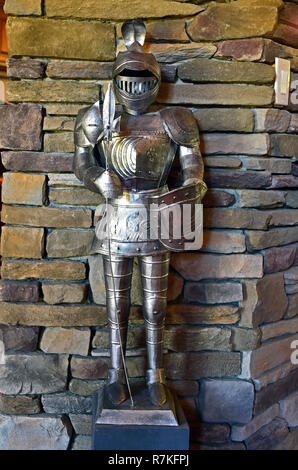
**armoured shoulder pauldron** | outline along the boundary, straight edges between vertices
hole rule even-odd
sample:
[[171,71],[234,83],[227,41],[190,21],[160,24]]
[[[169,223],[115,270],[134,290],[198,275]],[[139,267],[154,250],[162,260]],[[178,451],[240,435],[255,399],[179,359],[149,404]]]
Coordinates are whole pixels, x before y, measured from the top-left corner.
[[181,145],[188,147],[194,147],[199,145],[199,132],[196,120],[195,119],[191,110],[181,107],[169,107],[171,108],[166,108],[160,111],[161,116],[164,128],[169,136],[176,144]]

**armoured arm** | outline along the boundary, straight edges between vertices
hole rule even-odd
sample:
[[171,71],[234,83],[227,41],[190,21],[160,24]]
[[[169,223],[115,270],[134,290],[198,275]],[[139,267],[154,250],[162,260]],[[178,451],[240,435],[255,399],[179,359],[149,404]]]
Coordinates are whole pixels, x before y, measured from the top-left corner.
[[121,184],[119,179],[114,173],[105,171],[98,163],[94,155],[93,150],[95,146],[103,137],[103,125],[100,117],[99,102],[87,109],[81,110],[77,116],[75,130],[75,150],[73,166],[73,170],[78,179],[84,183],[85,187],[94,192],[100,193],[105,197],[117,197],[121,192]]

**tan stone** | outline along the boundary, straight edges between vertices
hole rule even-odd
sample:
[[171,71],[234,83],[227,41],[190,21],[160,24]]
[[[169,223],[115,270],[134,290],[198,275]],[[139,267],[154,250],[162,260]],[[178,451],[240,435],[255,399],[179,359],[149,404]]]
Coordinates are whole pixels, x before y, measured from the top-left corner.
[[5,7],[4,9],[6,14],[13,15],[21,15],[19,16],[28,15],[40,15],[42,14],[41,5],[41,0],[6,0],[5,3]]
[[298,227],[290,227],[286,228],[275,228],[268,231],[246,231],[247,239],[247,246],[249,251],[253,251],[271,247],[284,245],[298,241]]
[[285,193],[281,191],[255,190],[239,190],[240,203],[240,207],[248,207],[266,209],[284,206],[285,202]]
[[74,188],[70,189],[65,189],[53,188],[49,194],[49,200],[53,203],[57,204],[61,204],[80,205],[96,206],[103,202],[103,198],[100,194],[92,192],[87,189],[78,189]]
[[254,157],[250,158],[246,158],[245,162],[247,170],[259,170],[263,171],[266,170],[273,174],[277,173],[278,174],[287,174],[291,173],[292,164],[290,160],[277,158],[257,158]]
[[254,126],[254,118],[252,110],[248,109],[244,109],[202,108],[195,111],[194,115],[198,123],[200,131],[213,131],[218,132],[222,131],[237,132],[253,132]]
[[270,226],[286,226],[297,225],[298,221],[298,210],[296,209],[289,209],[285,211],[283,210],[277,210],[272,213],[272,217],[270,221]]
[[200,251],[204,251],[218,253],[241,253],[246,251],[245,238],[241,231],[233,230],[220,230],[222,231],[215,230],[204,230],[203,239],[203,245]]
[[66,208],[62,209],[46,207],[39,208],[19,207],[15,206],[3,205],[1,214],[2,222],[7,224],[22,225],[26,225],[39,227],[76,228],[80,227],[85,228],[89,228],[92,223],[92,215],[91,210],[85,209],[70,209]]
[[164,344],[167,349],[178,352],[191,351],[213,350],[226,351],[232,350],[230,342],[231,332],[229,329],[214,328],[188,327],[180,326],[182,327],[172,327],[166,329],[165,334]]
[[106,20],[110,21],[112,19],[117,21],[136,18],[161,18],[171,16],[189,16],[202,11],[202,7],[195,5],[178,3],[167,0],[153,0],[148,3],[141,0],[135,0],[129,3],[125,0],[102,0],[99,2],[96,0],[85,0],[83,3],[79,0],[66,0],[62,3],[57,0],[46,0],[46,9],[48,17],[70,17],[96,19]]
[[267,229],[270,221],[271,215],[261,211],[251,210],[237,209],[215,208],[207,208],[204,212],[204,226],[210,228],[208,227],[219,228],[233,228],[240,229],[244,228],[259,229]]
[[267,36],[272,34],[277,24],[278,16],[278,10],[273,6],[268,6],[258,2],[256,7],[249,2],[233,2],[225,5],[215,3],[210,5],[206,11],[199,14],[191,23],[188,29],[188,33],[194,41],[206,40],[217,41],[224,39],[233,39],[262,36]]
[[160,88],[156,101],[159,103],[178,104],[205,105],[222,105],[231,106],[235,105],[242,106],[264,106],[272,104],[274,95],[273,88],[266,86],[254,86],[223,84],[177,84],[163,83]]
[[81,284],[70,284],[62,283],[64,284],[50,283],[42,283],[42,289],[44,297],[44,301],[49,304],[74,303],[79,303],[85,300],[87,289],[87,285]]
[[288,111],[284,110],[276,109],[267,109],[255,109],[255,132],[287,132],[290,123],[291,115]]
[[59,133],[46,133],[44,136],[44,152],[74,152],[75,148],[74,141],[74,136],[72,132],[63,132]]
[[185,20],[181,19],[176,20],[160,21],[151,22],[146,25],[146,41],[153,41],[160,40],[165,41],[183,42],[189,42],[189,38],[186,33],[185,28]]
[[223,256],[210,254],[190,253],[186,253],[182,255],[174,254],[171,260],[172,265],[185,279],[198,281],[202,279],[219,278],[255,278],[262,277],[263,273],[263,261],[261,255],[253,255],[235,254]]
[[64,257],[83,256],[87,255],[91,253],[91,244],[93,240],[94,236],[94,230],[66,230],[62,229],[60,230],[54,230],[48,235],[46,248],[48,256],[54,258]]
[[6,28],[7,32],[9,55],[14,56],[49,57],[97,60],[102,60],[104,61],[113,60],[115,56],[115,49],[114,26],[93,21],[87,22],[68,20],[55,20],[32,18],[23,18],[9,17]]
[[48,182],[49,186],[78,186],[84,187],[84,184],[73,174],[61,173],[59,174],[49,174],[48,177]]
[[239,154],[240,148],[242,154],[249,155],[267,155],[270,149],[270,140],[268,134],[227,134],[214,133],[210,134],[204,134],[202,137],[201,151],[205,154]]
[[11,303],[6,303],[2,302],[0,305],[0,320],[2,324],[13,325],[28,325],[65,327],[86,326],[101,326],[107,323],[106,311],[105,307],[87,305],[67,306],[53,306],[42,303],[31,304]]
[[88,354],[90,339],[91,332],[89,328],[73,329],[75,328],[59,328],[55,327],[53,328],[46,328],[41,339],[40,348],[43,351],[47,353],[71,354],[86,355]]
[[92,83],[77,82],[57,81],[59,80],[49,81],[25,80],[27,81],[11,81],[7,82],[6,93],[7,99],[12,102],[29,102],[38,100],[38,102],[69,102],[92,103],[98,100],[99,96],[99,85]]
[[50,117],[45,117],[43,124],[43,128],[44,130],[53,131],[74,131],[75,119],[74,117],[64,116],[48,116]]
[[14,173],[6,172],[3,177],[2,190],[2,202],[9,204],[18,204],[41,205],[43,204],[45,196],[45,192],[46,176],[37,174]]
[[228,305],[214,306],[206,306],[190,304],[169,304],[167,310],[167,324],[190,324],[194,325],[199,324],[208,324],[212,325],[217,324],[233,324],[237,322],[240,316],[238,307]]
[[13,227],[5,226],[2,228],[1,243],[1,255],[5,257],[28,258],[42,258],[44,250],[44,229],[40,228]]
[[40,278],[58,280],[81,280],[85,279],[86,273],[86,267],[84,263],[76,261],[19,261],[5,260],[2,261],[1,276],[2,278],[23,280],[33,278]]
[[232,345],[232,350],[237,351],[251,351],[259,347],[261,339],[261,334],[259,329],[250,329],[234,327],[232,330],[232,335],[231,339]]
[[33,414],[40,413],[41,409],[40,398],[35,396],[18,395],[16,396],[5,395],[1,394],[0,397],[0,411],[9,414]]
[[213,157],[205,157],[203,158],[204,164],[205,167],[218,168],[239,168],[242,166],[242,162],[240,158],[232,157],[215,156]]
[[48,115],[64,115],[77,116],[79,110],[85,107],[84,103],[79,105],[77,104],[46,104],[46,111]]

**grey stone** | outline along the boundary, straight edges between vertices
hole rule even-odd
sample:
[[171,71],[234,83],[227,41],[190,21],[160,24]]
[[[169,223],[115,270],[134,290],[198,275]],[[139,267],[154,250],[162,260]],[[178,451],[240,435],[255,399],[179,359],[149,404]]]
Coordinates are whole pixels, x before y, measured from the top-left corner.
[[88,397],[80,396],[69,393],[60,393],[54,394],[42,395],[42,403],[45,413],[55,413],[61,414],[76,413],[83,414],[87,413],[91,413],[92,409],[92,397]]
[[190,302],[194,302],[211,304],[222,303],[228,303],[235,302],[243,300],[242,286],[241,283],[187,283],[185,287],[185,298]]
[[60,258],[80,256],[85,256],[91,253],[91,244],[93,240],[94,236],[93,230],[65,230],[54,230],[48,235],[47,240],[47,246],[46,246],[48,257],[55,258]]
[[0,393],[9,394],[30,394],[51,393],[65,390],[67,380],[68,358],[64,355],[48,355],[40,354],[7,354],[5,357],[5,364],[0,364]]
[[292,164],[290,160],[285,159],[273,158],[267,159],[269,158],[256,158],[246,158],[245,164],[247,170],[259,170],[263,171],[266,170],[273,174],[277,173],[278,174],[287,174],[291,173]]
[[247,247],[250,252],[264,249],[272,247],[285,245],[297,242],[298,240],[298,227],[287,227],[283,228],[274,228],[267,231],[261,231],[263,230],[255,231],[246,230],[247,242]]
[[[39,282],[16,282],[12,281],[0,280],[0,301],[4,301],[31,302],[37,302],[39,299]],[[3,222],[3,215],[2,220]]]
[[80,451],[85,450],[91,450],[91,436],[83,435],[77,435],[74,440],[73,447],[72,445],[72,450]]
[[65,418],[48,416],[44,415],[37,417],[0,415],[0,450],[67,450],[70,439],[70,434],[68,422]]
[[74,414],[69,414],[69,417],[71,421],[73,427],[76,433],[76,434],[80,434],[85,435],[91,434],[92,426],[92,416],[90,415],[78,414],[80,415]]
[[296,390],[296,392],[290,395],[286,398],[280,401],[280,408],[281,412],[280,416],[286,420],[290,428],[291,427],[297,427],[298,425],[298,393]]
[[8,77],[19,78],[41,78],[44,76],[46,65],[44,62],[38,60],[26,59],[21,59],[9,58],[6,63],[7,65],[7,73]]
[[232,330],[232,335],[231,339],[232,343],[232,349],[238,351],[250,351],[255,349],[259,347],[261,342],[261,334],[259,329],[249,329],[234,327]]
[[237,423],[247,423],[251,420],[254,395],[253,385],[249,382],[238,380],[206,380],[202,382],[199,398],[199,409],[203,420],[209,422],[227,422],[231,421]]
[[85,380],[73,378],[70,382],[69,387],[70,392],[80,395],[90,395],[98,391],[104,384],[104,380]]
[[279,191],[257,190],[259,191],[251,190],[240,190],[239,193],[239,197],[240,207],[248,207],[264,209],[274,208],[283,206],[285,203],[285,192]]
[[37,105],[17,104],[18,105],[6,104],[0,104],[0,148],[9,149],[40,150],[42,145],[41,135],[42,117],[42,107]]

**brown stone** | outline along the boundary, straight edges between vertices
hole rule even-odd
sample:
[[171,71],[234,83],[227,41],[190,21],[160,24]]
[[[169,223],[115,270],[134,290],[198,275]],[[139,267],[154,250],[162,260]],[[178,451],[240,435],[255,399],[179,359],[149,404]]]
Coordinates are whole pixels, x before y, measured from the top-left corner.
[[44,76],[46,64],[42,61],[30,59],[17,59],[11,58],[6,61],[7,67],[7,76],[15,78],[28,78],[26,79],[33,78],[31,79],[37,78],[41,78]]
[[238,375],[240,372],[240,354],[232,352],[212,352],[182,353],[170,353],[165,358],[166,376],[171,379],[198,379],[204,377],[221,377]]
[[212,445],[203,444],[199,443],[200,444],[190,443],[190,450],[195,450],[224,451],[228,450],[229,451],[241,451],[246,450],[245,444],[242,443],[228,442],[229,443]]
[[74,141],[74,137],[72,132],[63,132],[59,133],[46,133],[44,136],[44,148],[45,152],[74,152],[75,148]]
[[158,62],[167,63],[173,63],[198,57],[212,57],[216,51],[216,46],[212,44],[203,43],[173,44],[159,44],[145,43],[144,48],[145,52],[154,54],[155,57]]
[[184,284],[184,280],[176,273],[172,270],[171,269],[169,273],[168,288],[167,297],[168,301],[172,301],[177,299],[181,294],[183,289]]
[[290,427],[296,427],[298,423],[298,394],[297,392],[292,394],[291,395],[280,402],[281,413],[281,417],[285,419]]
[[283,317],[287,309],[288,303],[288,299],[285,293],[284,286],[284,281],[282,273],[273,274],[267,275],[262,279],[255,281],[245,281],[244,288],[244,299],[241,320],[241,325],[251,327],[256,327],[266,321],[278,321]]
[[272,34],[278,19],[278,10],[273,6],[264,6],[262,2],[252,6],[249,2],[242,5],[238,2],[224,5],[214,3],[205,11],[196,16],[188,28],[188,33],[193,41],[198,41],[202,40],[209,41],[218,41],[224,39],[234,39],[261,36],[267,36]]
[[186,253],[182,255],[176,254],[172,255],[171,263],[173,266],[185,279],[190,280],[198,281],[202,279],[217,278],[253,278],[262,277],[263,273],[262,260],[262,255],[251,255],[237,254],[222,256],[218,255],[195,253],[196,254]]
[[71,328],[59,328],[46,328],[41,339],[40,346],[41,350],[47,353],[71,354],[86,355],[88,354],[90,339],[91,332],[89,328],[83,328],[79,329]]
[[20,282],[7,281],[2,279],[0,282],[0,301],[6,301],[37,302],[39,299],[39,282],[26,282],[18,283]]
[[285,193],[281,191],[273,191],[263,190],[265,191],[259,190],[258,191],[252,190],[240,190],[239,193],[239,198],[240,207],[246,207],[264,209],[274,208],[283,206],[285,203]]
[[288,296],[289,300],[289,304],[287,313],[287,317],[290,318],[294,317],[297,315],[298,309],[298,294],[293,294],[295,295],[290,295]]
[[84,379],[89,379],[106,378],[106,374],[107,372],[109,360],[106,358],[86,358],[72,357],[71,362],[71,373],[73,377]]
[[215,208],[209,209],[210,208],[204,210],[204,226],[210,228],[208,227],[217,228],[234,228],[239,229],[248,228],[261,230],[262,229],[267,229],[270,221],[271,215],[266,213],[262,211],[238,209]]
[[290,373],[294,370],[295,366],[289,361],[281,366],[279,366],[266,372],[259,377],[254,379],[253,380],[255,387],[256,391],[259,391],[271,384],[273,384],[278,381],[284,378]]
[[252,377],[257,377],[261,375],[266,371],[280,365],[285,362],[289,360],[292,351],[291,346],[292,341],[298,338],[298,335],[292,335],[286,338],[274,340],[264,344],[259,348],[253,351],[251,357],[251,364],[250,368]]
[[226,207],[234,204],[235,200],[235,195],[224,191],[216,190],[208,190],[205,196],[203,201],[204,205],[204,207]]
[[211,350],[226,351],[230,351],[231,347],[230,343],[231,331],[228,329],[214,328],[188,327],[183,326],[179,327],[166,328],[165,335],[164,344],[167,349],[178,352]]
[[3,205],[2,210],[2,222],[7,224],[37,226],[43,227],[74,228],[78,227],[87,228],[92,225],[92,214],[90,209],[63,209],[43,207],[41,208],[32,208]]
[[275,247],[265,250],[264,251],[264,273],[271,273],[285,270],[292,266],[294,262],[297,251],[297,245],[291,245],[283,247]]
[[81,230],[77,231],[73,230],[54,230],[47,236],[47,244],[46,248],[48,256],[52,258],[82,256],[90,254],[91,248],[91,244],[93,240],[94,236],[93,230]]
[[5,13],[9,15],[18,15],[22,16],[29,15],[42,15],[41,2],[40,0],[7,0],[5,3]]
[[167,310],[167,324],[190,324],[194,325],[199,324],[208,324],[212,325],[217,324],[233,324],[237,322],[240,316],[238,307],[228,305],[218,306],[207,306],[187,304],[169,304]]
[[114,26],[93,21],[88,22],[31,18],[21,18],[9,17],[6,25],[9,51],[9,56],[52,57],[77,59],[100,60],[105,61],[114,60],[115,54]]
[[72,171],[73,156],[72,154],[56,153],[28,152],[1,152],[2,162],[5,168],[9,170],[28,171],[55,172]]
[[190,283],[192,282],[186,284],[184,295],[188,302],[196,302],[205,304],[219,304],[237,302],[243,300],[242,285],[239,283]]
[[296,114],[291,114],[291,118],[290,123],[288,130],[288,132],[298,133],[298,115]]
[[202,137],[202,144],[201,149],[203,154],[239,154],[240,148],[242,154],[251,155],[266,155],[270,148],[269,134],[214,134],[205,134]]
[[270,221],[270,226],[287,226],[296,225],[298,222],[298,210],[294,209],[289,209],[285,211],[283,210],[277,210],[272,212],[272,217]]
[[294,428],[295,429],[290,429],[290,433],[280,442],[272,449],[274,450],[297,450],[298,434],[298,430]]
[[53,188],[49,194],[49,199],[52,203],[59,204],[81,205],[96,206],[103,202],[103,198],[100,194],[92,192],[87,189],[76,189],[78,188],[67,189]]
[[297,390],[298,384],[298,371],[296,367],[296,370],[289,373],[284,377],[277,381],[267,386],[260,391],[255,394],[255,398],[254,411],[256,414],[260,413],[264,411],[269,407],[281,400],[285,398],[293,392]]
[[76,261],[35,261],[3,260],[2,265],[1,274],[2,278],[23,280],[33,278],[40,278],[58,280],[81,280],[85,279],[86,273],[86,268],[84,263]]
[[285,281],[287,284],[296,283],[297,280],[298,282],[298,268],[296,265],[284,272],[284,275]]
[[20,414],[36,414],[41,412],[41,407],[40,398],[35,396],[21,396],[23,395],[15,396],[6,395],[0,394],[0,411],[7,414],[19,415]]
[[233,157],[215,156],[213,157],[204,157],[203,162],[204,160],[204,165],[205,167],[218,168],[239,168],[242,166],[242,162],[240,158]]
[[247,446],[248,450],[268,450],[272,449],[289,434],[289,430],[287,424],[285,420],[277,417],[270,423],[264,426],[254,434],[247,439]]
[[199,58],[183,63],[178,66],[178,77],[184,81],[189,82],[196,82],[200,83],[217,82],[248,83],[262,84],[274,82],[275,73],[271,66],[259,63],[243,62],[236,62]]
[[2,302],[0,306],[0,317],[1,323],[9,325],[20,325],[56,326],[72,327],[79,326],[98,326],[103,325],[107,322],[105,307],[90,305],[57,306],[48,305],[43,303],[29,304],[20,304],[6,303]]
[[298,328],[298,318],[292,318],[294,319],[287,320],[283,320],[278,322],[265,325],[261,327],[262,335],[262,341],[267,341],[265,340],[271,339],[275,337],[282,336],[288,334],[294,334],[297,332]]
[[64,284],[50,283],[42,283],[42,290],[45,302],[49,304],[74,303],[80,303],[84,301],[86,297],[87,290],[87,286],[83,284],[70,284],[62,283]]
[[147,24],[146,29],[146,41],[153,41],[151,42],[159,41],[170,42],[172,41],[181,43],[185,42],[189,42],[189,38],[186,33],[185,28],[185,20],[181,19],[166,21],[156,22],[152,22]]
[[273,175],[272,177],[272,181],[271,188],[298,188],[298,178],[294,176],[290,175]]
[[247,381],[239,380],[204,380],[201,386],[202,388],[199,397],[199,409],[203,421],[212,422],[224,422],[247,423],[251,420],[254,395],[253,385]]
[[49,117],[45,117],[43,127],[44,130],[51,131],[73,131],[74,129],[75,123],[75,119],[74,117],[64,116],[51,116]]
[[287,111],[278,109],[269,108],[267,109],[255,109],[255,132],[287,132],[290,122],[291,118],[291,114]]
[[298,48],[298,31],[297,33],[298,23],[297,19],[298,11],[298,5],[294,5],[290,3],[286,2],[284,8],[281,12],[279,19],[279,23],[274,33],[274,39],[278,41],[289,45],[295,48]]
[[6,104],[0,104],[0,147],[4,149],[15,149],[36,150],[40,150],[42,145],[41,135],[42,117],[42,108],[37,105],[26,105],[20,104],[16,105]]
[[221,42],[217,44],[217,51],[215,55],[216,57],[233,58],[240,61],[259,61],[262,57],[263,50],[264,46],[264,38],[253,38],[251,39],[247,39],[229,40]]
[[279,405],[275,404],[263,413],[259,415],[254,417],[248,424],[242,426],[234,425],[233,424],[231,437],[233,441],[242,441],[246,439],[257,431],[261,428],[266,425],[274,419],[279,413]]
[[288,227],[286,228],[275,228],[268,231],[246,231],[247,245],[248,251],[254,251],[272,247],[277,246],[286,245],[292,243],[298,242],[298,227]]
[[286,200],[287,206],[292,207],[296,209],[298,208],[298,191],[288,191],[286,196]]
[[217,230],[204,230],[203,237],[203,244],[201,248],[201,251],[213,252],[218,253],[240,253],[246,251],[245,238],[242,232],[238,231],[224,230],[219,231]]
[[[94,83],[83,82],[51,81],[27,80],[25,81],[8,81],[6,87],[6,96],[9,101],[14,102],[29,102],[38,100],[38,102],[61,102],[92,103],[98,100],[99,96],[99,86]],[[40,146],[37,148],[28,148],[31,150],[40,150]]]
[[268,86],[258,86],[223,84],[167,84],[165,83],[161,85],[156,101],[157,103],[180,104],[200,105],[204,106],[209,105],[222,105],[231,106],[235,105],[242,106],[262,106],[271,105],[273,101],[273,89]]
[[42,258],[44,251],[44,228],[36,228],[14,227],[6,226],[2,228],[1,241],[1,253],[3,257],[30,258]]
[[274,156],[296,157],[298,150],[298,135],[280,134],[274,134],[271,136],[272,146],[273,148],[271,154]]
[[254,188],[257,189],[267,187],[271,184],[271,174],[267,171],[257,172],[259,171],[244,171],[222,170],[216,169],[212,170],[208,169],[205,173],[204,179],[209,187],[220,188],[238,188],[243,189],[247,188],[250,189]]
[[269,39],[264,39],[264,48],[263,55],[261,60],[271,64],[275,63],[275,57],[278,57],[291,60],[291,67],[294,71],[297,67],[297,49],[273,41]]
[[202,108],[195,111],[194,115],[198,123],[200,131],[211,131],[218,132],[222,131],[239,132],[253,132],[254,126],[254,119],[253,112],[248,109],[241,109],[207,108]]
[[0,330],[2,334],[2,338],[5,346],[5,350],[30,351],[35,351],[37,348],[39,332],[39,327],[33,327],[30,328],[26,327],[15,327],[1,326]]
[[46,175],[17,173],[6,172],[3,177],[2,190],[2,202],[9,204],[19,204],[42,205],[45,197],[45,189]]
[[186,380],[184,381],[168,381],[168,385],[171,389],[175,391],[175,392],[178,396],[197,395],[197,394],[199,390],[199,386],[198,382],[194,381]]
[[46,75],[51,78],[60,78],[83,79],[112,79],[112,71],[113,63],[104,62],[82,61],[50,61],[47,67],[46,71]]
[[141,0],[137,0],[132,3],[128,3],[124,0],[103,0],[99,2],[92,0],[85,0],[83,4],[78,0],[67,0],[62,4],[57,0],[46,0],[46,9],[48,17],[67,17],[84,18],[106,20],[110,21],[111,19],[119,21],[128,19],[139,18],[161,18],[170,16],[188,16],[193,15],[201,11],[203,8],[196,5],[176,3],[166,0],[153,0],[149,3],[145,3]]
[[250,329],[234,327],[232,330],[232,335],[231,339],[232,343],[232,350],[237,351],[251,351],[259,347],[261,342],[261,335],[259,329]]
[[257,158],[254,157],[250,158],[246,158],[246,170],[259,170],[263,171],[266,170],[272,174],[276,173],[281,174],[287,174],[291,173],[292,165],[291,161],[287,159],[273,158]]
[[230,427],[226,424],[218,424],[202,423],[198,423],[200,424],[195,424],[191,426],[190,433],[190,440],[200,442],[221,443],[227,441],[229,437],[230,431]]

